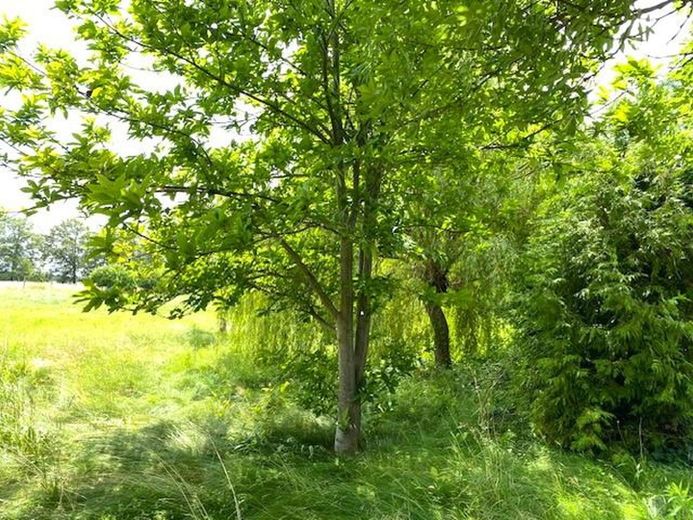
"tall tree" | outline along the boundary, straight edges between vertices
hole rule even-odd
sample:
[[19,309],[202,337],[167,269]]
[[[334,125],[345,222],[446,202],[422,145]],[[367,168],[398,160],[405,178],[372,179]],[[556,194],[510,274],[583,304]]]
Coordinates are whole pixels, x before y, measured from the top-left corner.
[[[150,264],[131,263],[144,274],[156,274],[156,287],[130,288],[126,297],[108,300],[131,308],[151,310],[176,297],[184,296],[177,313],[201,309],[216,299],[232,302],[250,288],[271,294],[273,301],[299,308],[334,333],[338,350],[339,380],[335,450],[350,454],[358,448],[361,420],[360,390],[367,356],[373,311],[387,292],[376,270],[378,256],[395,254],[401,243],[397,230],[403,190],[415,188],[427,171],[406,168],[412,164],[474,154],[483,145],[502,145],[522,139],[546,122],[571,128],[582,118],[585,102],[582,85],[608,53],[619,26],[644,14],[626,0],[564,2],[525,0],[406,2],[383,0],[226,1],[220,0],[131,0],[126,13],[118,0],[57,0],[56,5],[77,21],[79,34],[93,54],[86,67],[67,52],[41,47],[31,58],[17,53],[22,24],[9,20],[0,31],[0,86],[25,92],[23,107],[3,112],[0,135],[18,151],[18,165],[40,205],[66,197],[79,197],[85,210],[107,214],[108,227],[141,236],[148,243]],[[115,153],[105,121],[111,120],[135,140],[154,144],[144,153]],[[50,131],[43,122],[53,113],[80,114],[84,117],[80,133],[66,139]],[[136,54],[138,68],[149,65],[158,81],[132,75],[127,63]],[[102,249],[118,253],[117,234],[105,231]],[[501,142],[490,142],[489,128],[503,128]],[[91,291],[94,305],[103,301],[96,285]],[[497,107],[507,108],[499,120]]]
[[0,280],[21,281],[35,278],[38,274],[37,262],[39,258],[40,237],[34,233],[30,224],[25,217],[16,217],[0,211]]
[[77,283],[84,275],[91,263],[86,250],[86,243],[89,236],[89,230],[82,220],[74,218],[66,220],[52,228],[45,239],[43,247],[43,255],[48,264],[48,269],[57,280],[61,282]]

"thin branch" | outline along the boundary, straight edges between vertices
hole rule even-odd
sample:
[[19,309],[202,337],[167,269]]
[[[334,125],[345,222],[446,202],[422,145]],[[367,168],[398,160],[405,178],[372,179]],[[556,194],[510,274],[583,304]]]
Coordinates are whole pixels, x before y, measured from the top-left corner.
[[98,14],[94,14],[113,34],[142,48],[153,52],[171,56],[191,66],[196,70],[206,76],[212,79],[221,85],[237,93],[245,96],[255,101],[276,113],[278,115],[292,122],[310,133],[326,144],[330,144],[330,140],[317,129],[298,117],[284,110],[274,102],[259,95],[251,92],[237,85],[231,83],[224,78],[200,65],[197,61],[169,49],[164,49],[142,42],[124,34]]
[[638,17],[640,17],[644,15],[661,9],[673,3],[672,0],[666,0],[649,7],[635,10],[633,14]]
[[329,296],[322,286],[317,278],[307,265],[302,260],[300,256],[283,238],[279,237],[278,239],[279,243],[287,253],[291,259],[301,271],[304,275],[308,284],[314,291],[326,309],[335,319],[339,316],[339,312]]
[[503,150],[519,148],[528,144],[534,137],[556,125],[560,120],[556,120],[554,121],[550,121],[540,127],[539,128],[520,138],[516,141],[512,143],[496,143],[485,145],[480,147],[481,150]]
[[250,193],[225,190],[209,187],[175,185],[174,185],[164,185],[156,190],[163,193],[195,193],[220,196],[231,198],[247,198],[249,199],[256,198],[279,204],[281,201],[270,196],[257,193]]

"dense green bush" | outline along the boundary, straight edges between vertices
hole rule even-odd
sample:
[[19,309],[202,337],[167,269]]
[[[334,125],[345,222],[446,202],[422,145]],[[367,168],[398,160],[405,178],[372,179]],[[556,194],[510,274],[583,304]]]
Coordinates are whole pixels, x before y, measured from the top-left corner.
[[124,268],[117,265],[105,265],[96,268],[89,274],[89,280],[99,288],[108,289],[120,287],[124,287],[129,288],[135,285],[135,281],[131,273]]
[[79,293],[79,301],[86,303],[85,311],[105,305],[113,311],[118,304],[124,308],[130,308],[129,294],[136,291],[143,292],[152,291],[159,279],[154,275],[137,273],[120,264],[107,264],[94,268],[84,280],[86,290]]
[[538,430],[550,440],[578,450],[602,449],[615,440],[635,449],[671,447],[689,441],[693,414],[693,323],[691,319],[691,291],[693,287],[693,239],[691,207],[685,201],[691,187],[683,181],[685,175],[656,169],[652,161],[640,155],[637,166],[606,169],[601,174],[577,177],[548,207],[529,246],[523,267],[525,285],[516,302],[524,364],[519,377],[531,400],[531,416]]

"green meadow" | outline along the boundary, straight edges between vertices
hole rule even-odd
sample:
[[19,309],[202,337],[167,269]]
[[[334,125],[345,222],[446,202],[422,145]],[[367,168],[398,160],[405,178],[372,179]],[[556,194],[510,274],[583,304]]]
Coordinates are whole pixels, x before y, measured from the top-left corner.
[[208,312],[173,322],[162,317],[98,311],[84,313],[73,302],[74,286],[31,284],[0,287],[0,516],[1,520],[346,519],[612,519],[691,518],[693,473],[681,462],[668,464],[628,455],[602,460],[555,450],[535,438],[521,420],[498,413],[504,397],[492,366],[463,364],[448,374],[425,371],[401,382],[385,410],[366,410],[366,450],[353,458],[338,458],[330,451],[334,422],[302,409],[277,382],[277,375],[257,365],[253,351],[243,339],[255,317],[242,308],[231,316],[229,334],[218,334],[216,317]]

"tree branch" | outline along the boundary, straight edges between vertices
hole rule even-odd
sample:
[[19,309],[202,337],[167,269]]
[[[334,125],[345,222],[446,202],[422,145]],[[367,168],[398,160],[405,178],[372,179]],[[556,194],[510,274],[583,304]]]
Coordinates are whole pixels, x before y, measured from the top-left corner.
[[221,85],[237,93],[245,96],[255,101],[269,109],[281,117],[289,120],[310,133],[326,144],[330,144],[330,140],[317,129],[298,117],[284,110],[274,102],[259,95],[251,92],[237,85],[231,83],[224,78],[207,69],[191,58],[185,56],[170,49],[161,48],[142,42],[124,34],[116,28],[101,16],[95,13],[92,14],[103,23],[113,34],[142,48],[157,53],[171,56],[191,66],[196,70],[206,76],[212,79]]
[[301,271],[304,275],[308,284],[316,294],[321,302],[329,313],[336,318],[339,316],[339,312],[329,296],[324,289],[314,274],[306,264],[302,260],[299,254],[282,238],[278,237],[279,243],[287,253],[291,259]]

